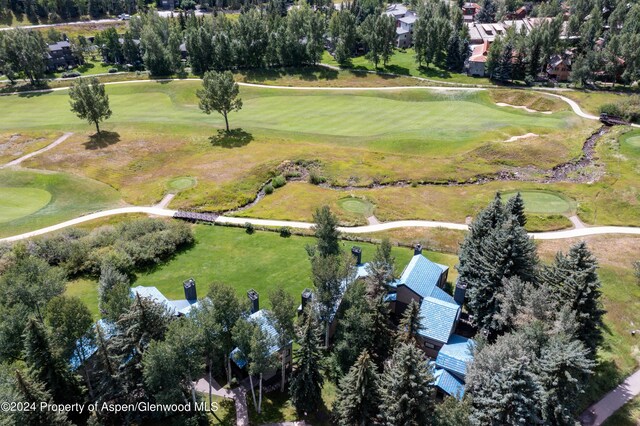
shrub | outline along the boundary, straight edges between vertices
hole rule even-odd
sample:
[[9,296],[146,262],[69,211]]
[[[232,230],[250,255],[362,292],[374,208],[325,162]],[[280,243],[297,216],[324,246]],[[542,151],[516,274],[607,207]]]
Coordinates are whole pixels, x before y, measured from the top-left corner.
[[272,184],[267,184],[264,188],[264,193],[268,195],[273,193],[274,192],[274,188]]
[[109,68],[108,73],[117,73],[118,71],[118,69],[116,68]]
[[289,238],[291,235],[291,230],[289,227],[285,226],[284,226],[280,228],[279,233],[281,237],[285,238]]
[[318,173],[316,170],[310,172],[309,177],[309,183],[313,184],[314,185],[319,185],[326,182],[326,178]]
[[62,78],[73,78],[80,77],[81,75],[81,73],[77,71],[66,71],[68,72],[63,72],[61,75]]
[[286,185],[286,180],[284,176],[280,175],[273,178],[271,183],[274,189],[275,188],[279,188],[285,185]]
[[245,229],[247,234],[251,235],[252,234],[255,232],[255,229],[253,224],[249,222],[246,222],[244,226]]
[[600,112],[621,117],[622,118],[627,121],[636,123],[640,122],[640,96],[630,96],[614,103],[605,104],[600,107]]

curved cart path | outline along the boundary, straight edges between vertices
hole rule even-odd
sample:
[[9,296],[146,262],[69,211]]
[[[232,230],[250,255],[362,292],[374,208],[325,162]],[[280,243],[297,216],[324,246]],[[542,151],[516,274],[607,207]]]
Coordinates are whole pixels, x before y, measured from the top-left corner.
[[50,144],[45,147],[31,153],[25,155],[9,162],[3,165],[0,165],[0,169],[8,167],[16,166],[28,159],[54,148],[62,143],[74,133],[68,132]]
[[636,396],[640,394],[640,369],[627,378],[624,382],[608,393],[600,400],[592,405],[581,414],[580,421],[583,426],[601,426],[611,415]]
[[[2,238],[0,242],[9,242],[21,240],[44,234],[97,219],[116,215],[138,213],[164,217],[173,217],[178,211],[159,207],[139,207],[133,206],[102,211],[86,215],[51,226],[18,235]],[[372,233],[402,228],[441,228],[464,231],[468,229],[468,225],[457,223],[420,220],[405,220],[355,227],[339,227],[340,231],[347,234],[361,234]],[[596,235],[621,234],[640,235],[640,227],[604,226],[536,233],[528,233],[532,238],[543,240],[564,239]],[[250,223],[256,226],[277,227],[288,227],[296,229],[311,229],[315,223],[278,220],[246,218],[226,216],[220,216],[215,219],[215,223],[221,224],[240,225]]]

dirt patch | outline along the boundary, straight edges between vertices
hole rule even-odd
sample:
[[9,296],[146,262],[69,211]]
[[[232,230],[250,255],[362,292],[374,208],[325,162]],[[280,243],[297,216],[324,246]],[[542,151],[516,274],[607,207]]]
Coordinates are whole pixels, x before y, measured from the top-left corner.
[[540,136],[538,134],[532,133],[527,133],[527,134],[515,136],[514,136],[504,141],[507,142],[514,142],[518,140],[523,139]]
[[552,113],[552,111],[540,111],[533,109],[530,108],[526,106],[521,106],[513,105],[501,102],[497,102],[496,105],[502,107],[510,107],[518,109],[522,109],[530,113],[553,114]]

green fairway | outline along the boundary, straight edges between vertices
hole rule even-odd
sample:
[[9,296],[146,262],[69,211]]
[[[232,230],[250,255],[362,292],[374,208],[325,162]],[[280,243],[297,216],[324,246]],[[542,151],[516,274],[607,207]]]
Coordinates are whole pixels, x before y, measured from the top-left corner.
[[640,151],[640,134],[636,134],[638,135],[627,137],[625,140],[626,145],[630,146],[629,147]]
[[374,205],[364,199],[353,197],[346,197],[338,200],[337,204],[343,209],[348,212],[349,212],[366,216],[369,216],[373,214]]
[[[575,203],[566,197],[558,193],[549,191],[522,191],[520,193],[525,204],[525,211],[529,213],[565,214],[572,213],[575,209]],[[501,194],[504,201],[516,195],[516,192],[505,192]]]
[[48,204],[51,199],[51,194],[44,190],[36,188],[30,188],[0,187],[0,223],[9,222],[31,214],[36,212]]
[[[567,127],[571,113],[564,112],[551,116],[533,114],[498,107],[489,100],[486,93],[433,92],[429,91],[373,92],[345,92],[299,91],[249,88],[243,87],[241,93],[244,103],[242,111],[229,115],[232,126],[246,129],[262,129],[279,132],[346,137],[417,137],[439,141],[467,141],[484,138],[484,133],[525,129],[542,133]],[[165,126],[192,126],[203,129],[212,125],[222,126],[224,119],[219,115],[204,116],[197,106],[196,90],[201,83],[188,81],[184,82],[131,84],[107,86],[113,112],[109,125],[125,124],[143,127],[154,124],[159,132],[165,130]],[[5,113],[0,121],[0,130],[19,128],[87,128],[85,124],[69,111],[68,94],[66,90],[46,94],[0,97],[0,107]],[[395,150],[402,147],[386,147]],[[460,133],[461,125],[465,131]]]
[[[205,297],[209,284],[215,281],[223,282],[234,287],[240,296],[246,297],[246,291],[253,288],[261,295],[261,307],[269,307],[268,292],[274,288],[283,288],[298,299],[303,289],[312,286],[310,264],[305,248],[306,244],[315,244],[315,238],[294,236],[285,239],[273,232],[259,232],[249,235],[242,229],[216,226],[194,225],[196,244],[190,249],[180,253],[168,262],[157,267],[152,271],[140,273],[132,286],[155,286],[170,299],[184,299],[183,281],[191,277],[197,281],[199,297]],[[68,284],[67,293],[81,298],[97,316],[97,283],[83,278]],[[400,273],[412,256],[413,250],[406,248],[395,248],[393,252]],[[425,255],[434,261],[448,265],[452,268],[456,262],[456,256],[425,251]],[[343,242],[343,250],[349,250],[353,244],[363,247],[363,261],[371,260],[375,251],[375,245],[369,244]],[[453,277],[453,268],[449,275],[451,281]]]
[[0,181],[3,185],[0,189],[0,237],[13,235],[56,224],[94,211],[117,206],[120,200],[118,193],[112,188],[99,182],[62,173],[43,172],[24,170],[0,170]]

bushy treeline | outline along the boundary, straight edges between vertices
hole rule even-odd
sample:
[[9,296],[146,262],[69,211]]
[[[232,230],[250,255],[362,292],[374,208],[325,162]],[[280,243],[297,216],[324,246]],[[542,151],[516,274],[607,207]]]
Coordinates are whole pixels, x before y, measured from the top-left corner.
[[115,226],[103,226],[91,231],[76,229],[65,230],[56,235],[30,241],[27,246],[28,253],[46,261],[49,265],[62,267],[68,274],[73,276],[86,274],[97,277],[104,265],[108,264],[120,272],[129,275],[138,269],[154,265],[168,258],[181,248],[189,245],[194,241],[190,227],[183,222],[148,219],[140,219],[119,224]]
[[603,105],[600,109],[600,113],[605,113],[621,117],[628,122],[640,123],[640,96],[631,96],[620,101]]
[[20,29],[5,31],[0,31],[0,73],[6,75],[11,82],[20,77],[27,78],[32,84],[36,84],[45,76],[48,51],[47,43],[40,32]]

